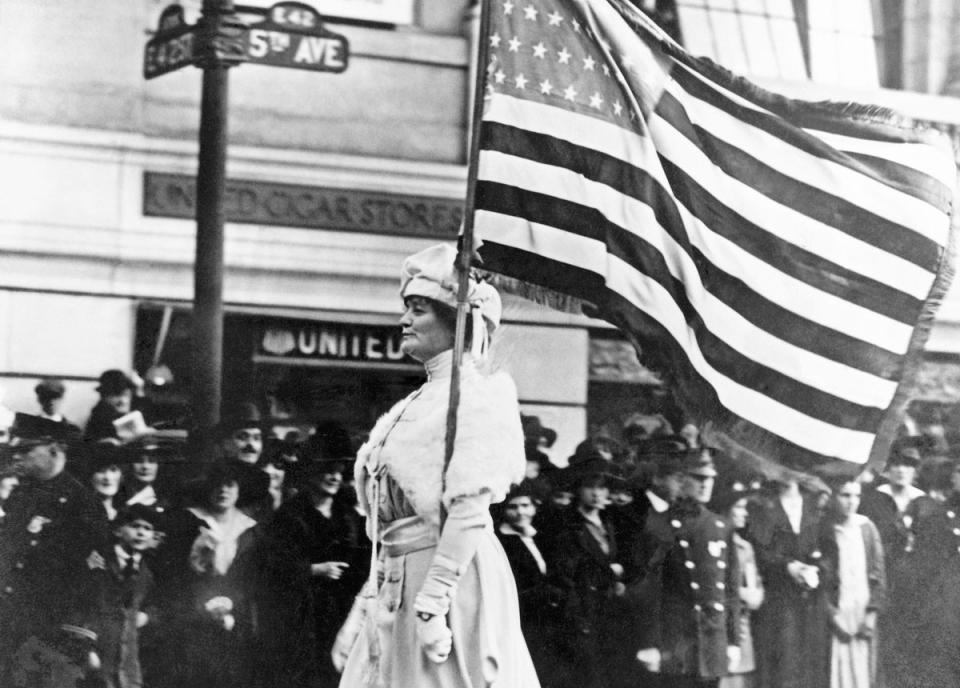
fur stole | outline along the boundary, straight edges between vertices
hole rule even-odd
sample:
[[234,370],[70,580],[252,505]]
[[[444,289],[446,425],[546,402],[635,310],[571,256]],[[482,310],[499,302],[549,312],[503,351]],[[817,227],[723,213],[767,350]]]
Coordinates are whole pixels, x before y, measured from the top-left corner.
[[[360,505],[368,515],[371,510],[369,477],[382,467],[399,486],[417,514],[435,523],[439,523],[449,386],[449,376],[427,382],[418,390],[397,404],[376,422],[368,440],[359,451],[355,469]],[[510,376],[502,371],[485,377],[471,367],[463,369],[455,448],[442,498],[447,508],[455,498],[489,492],[493,504],[502,501],[512,485],[523,479],[525,467],[524,446],[516,388]]]

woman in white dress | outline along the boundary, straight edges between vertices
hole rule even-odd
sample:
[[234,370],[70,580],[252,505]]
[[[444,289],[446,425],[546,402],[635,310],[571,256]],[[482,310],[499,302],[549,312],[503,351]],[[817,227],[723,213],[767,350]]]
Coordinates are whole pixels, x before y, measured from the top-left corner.
[[825,580],[824,589],[829,606],[831,631],[830,688],[873,688],[876,676],[877,616],[885,603],[886,584],[883,549],[877,529],[867,517],[857,513],[860,502],[861,486],[856,480],[840,484],[833,497],[833,517],[825,530],[823,547]]
[[357,638],[338,638],[334,660],[350,646],[340,684],[342,688],[463,688],[485,686],[496,688],[538,688],[538,681],[520,629],[517,591],[506,556],[494,532],[488,507],[503,500],[511,485],[522,480],[526,462],[515,385],[506,373],[483,374],[480,365],[492,331],[500,324],[500,297],[490,285],[470,280],[469,350],[464,354],[456,439],[449,468],[443,476],[447,409],[453,350],[457,280],[454,249],[440,244],[410,257],[404,262],[401,279],[403,352],[425,365],[428,381],[379,420],[358,455],[355,472],[359,502],[367,515],[367,531],[379,555],[365,590],[365,616]]

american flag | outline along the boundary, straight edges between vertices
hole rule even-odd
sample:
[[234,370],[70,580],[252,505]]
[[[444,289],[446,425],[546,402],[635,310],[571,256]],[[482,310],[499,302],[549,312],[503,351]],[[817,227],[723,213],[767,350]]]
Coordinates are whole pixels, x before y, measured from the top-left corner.
[[475,227],[483,268],[582,299],[641,345],[647,361],[664,374],[692,420],[710,425],[712,440],[735,455],[807,472],[850,474],[883,459],[896,432],[936,305],[946,290],[952,270],[951,210],[956,171],[952,150],[942,137],[909,125],[888,111],[870,106],[794,101],[762,90],[707,60],[689,56],[644,15],[622,0],[491,0],[486,91],[476,164]]

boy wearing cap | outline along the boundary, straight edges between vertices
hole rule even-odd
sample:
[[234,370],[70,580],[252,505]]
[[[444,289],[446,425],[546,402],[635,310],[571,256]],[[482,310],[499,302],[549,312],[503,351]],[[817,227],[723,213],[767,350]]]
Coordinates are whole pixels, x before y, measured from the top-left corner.
[[88,560],[88,571],[85,583],[87,606],[84,613],[88,623],[83,624],[97,632],[97,646],[101,664],[101,676],[106,688],[138,688],[143,685],[139,654],[139,630],[150,621],[150,616],[142,609],[154,588],[154,579],[148,564],[147,553],[156,546],[160,514],[155,509],[141,503],[129,506],[116,517],[111,546],[92,553]]
[[641,564],[654,593],[647,598],[651,601],[649,637],[636,656],[650,672],[660,672],[662,688],[713,688],[731,665],[739,663],[739,570],[731,525],[704,506],[710,501],[717,472],[707,449],[686,451],[681,460],[683,474],[679,496],[666,511],[650,513],[643,532]]

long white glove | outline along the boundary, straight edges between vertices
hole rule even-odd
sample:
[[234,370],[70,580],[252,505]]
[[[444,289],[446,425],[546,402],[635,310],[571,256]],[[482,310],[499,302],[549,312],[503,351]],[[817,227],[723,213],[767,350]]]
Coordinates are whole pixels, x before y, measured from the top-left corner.
[[457,583],[476,553],[483,536],[484,530],[490,523],[489,509],[491,497],[486,492],[478,495],[456,498],[451,505],[431,564],[414,604],[415,611],[443,617],[447,614]]
[[432,615],[426,622],[418,615],[415,631],[424,651],[429,660],[438,663],[445,662],[452,649],[452,634],[446,623],[446,616],[460,578],[475,555],[484,534],[484,529],[490,525],[489,509],[490,503],[489,494],[483,493],[478,495],[456,498],[451,505],[432,561],[422,586],[415,599],[414,608],[416,613]]

